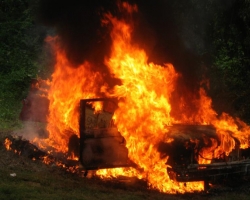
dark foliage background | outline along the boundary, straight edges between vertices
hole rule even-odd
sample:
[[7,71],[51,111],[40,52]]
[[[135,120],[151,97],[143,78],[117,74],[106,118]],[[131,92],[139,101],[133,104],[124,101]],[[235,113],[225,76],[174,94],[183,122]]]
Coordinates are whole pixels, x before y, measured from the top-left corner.
[[[140,11],[138,26],[135,27],[135,38],[148,52],[150,60],[161,64],[165,62],[172,62],[178,71],[182,73],[184,78],[182,79],[183,95],[186,89],[196,90],[204,77],[210,80],[209,94],[213,99],[213,106],[218,113],[225,111],[250,123],[250,91],[249,87],[250,67],[250,0],[147,0],[128,0],[133,3],[137,3]],[[100,13],[109,10],[116,14],[114,1],[105,0],[101,1],[85,0],[81,1],[71,0],[0,0],[0,111],[0,121],[7,120],[17,120],[21,106],[21,100],[26,96],[32,78],[40,77],[44,78],[50,76],[52,69],[51,53],[44,47],[44,39],[48,32],[59,34],[62,40],[62,44],[68,51],[69,59],[76,64],[86,58],[93,59],[101,65],[103,55],[109,51],[109,36],[105,34],[105,30],[100,27]],[[90,53],[96,45],[101,48],[94,54]],[[148,44],[144,45],[146,40]]]
[[250,122],[250,63],[250,0],[238,0],[240,1],[235,1],[231,7],[223,12],[215,13],[210,30],[211,42],[211,51],[212,63],[209,76],[211,81],[211,94],[214,100],[215,108],[219,111],[225,110],[226,111],[245,120],[245,121]]
[[45,29],[41,26],[35,23],[34,13],[36,4],[37,1],[23,0],[1,0],[0,3],[0,75],[0,120],[17,120],[21,105],[21,101],[27,94],[31,80],[31,79],[36,77],[38,73],[44,74],[43,62],[38,63],[39,59],[46,55],[43,51],[43,42],[45,34]]
[[207,93],[212,97],[214,109],[219,113],[228,112],[233,116],[238,117],[249,123],[250,121],[250,92],[249,88],[250,80],[250,11],[250,0],[205,0],[207,1],[192,0],[186,1],[178,0],[173,2],[172,6],[174,11],[174,18],[177,29],[177,33],[181,40],[183,45],[185,45],[185,50],[195,56],[196,62],[191,63],[195,65],[190,69],[188,59],[185,64],[187,70],[198,80],[201,78],[207,78],[210,82],[210,86]]

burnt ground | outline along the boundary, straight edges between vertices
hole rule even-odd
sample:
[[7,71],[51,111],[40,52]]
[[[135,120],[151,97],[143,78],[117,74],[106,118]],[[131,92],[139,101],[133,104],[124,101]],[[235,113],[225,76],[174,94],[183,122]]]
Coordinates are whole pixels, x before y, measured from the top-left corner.
[[[4,141],[6,137],[10,138],[12,132],[0,132],[0,181],[0,199],[39,199],[37,195],[43,199],[69,199],[67,198],[76,199],[131,199],[135,200],[140,199],[211,199],[217,200],[222,199],[250,199],[250,179],[242,179],[238,177],[229,180],[223,181],[217,185],[213,185],[207,192],[200,192],[189,194],[174,194],[176,195],[164,194],[150,189],[149,190],[145,181],[134,178],[130,178],[122,177],[114,179],[109,179],[105,180],[95,177],[87,178],[83,176],[83,172],[79,171],[75,173],[68,172],[65,168],[59,167],[53,163],[47,165],[38,159],[33,159],[34,155],[30,156],[32,154],[28,148],[33,147],[26,143],[23,146],[19,144],[22,148],[26,148],[25,153],[22,154],[11,151],[7,151],[4,145]],[[50,196],[43,196],[46,194],[50,194]],[[60,195],[64,193],[66,195]]]

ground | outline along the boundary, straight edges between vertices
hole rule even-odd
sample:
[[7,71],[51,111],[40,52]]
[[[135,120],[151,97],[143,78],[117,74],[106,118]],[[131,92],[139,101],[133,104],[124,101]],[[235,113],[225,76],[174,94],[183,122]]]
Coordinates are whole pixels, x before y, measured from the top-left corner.
[[17,154],[12,151],[7,151],[4,145],[4,139],[13,133],[10,131],[0,131],[0,200],[8,199],[9,200],[40,200],[48,200],[46,199],[60,200],[69,199],[74,200],[83,199],[88,200],[103,199],[118,199],[127,200],[131,199],[136,200],[166,200],[195,199],[230,200],[237,199],[246,200],[250,199],[250,183],[247,181],[240,185],[236,186],[226,186],[214,188],[207,192],[191,194],[179,194],[171,195],[148,189],[145,182],[134,179],[129,181],[125,179],[121,180],[102,180],[96,177],[88,178],[82,176],[78,174],[72,174],[54,165],[47,165],[38,160],[33,160]]

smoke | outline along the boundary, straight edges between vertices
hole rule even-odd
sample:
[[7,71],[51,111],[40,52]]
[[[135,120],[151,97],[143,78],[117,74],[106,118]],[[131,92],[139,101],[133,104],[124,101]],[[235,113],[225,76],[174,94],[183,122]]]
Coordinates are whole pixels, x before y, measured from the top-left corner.
[[49,134],[46,130],[46,123],[40,122],[28,121],[24,121],[23,124],[23,128],[17,132],[15,134],[22,137],[27,140],[32,141],[37,138],[41,139],[45,139],[47,138]]
[[102,65],[104,55],[108,53],[110,44],[110,39],[106,27],[101,26],[101,22],[102,14],[108,10],[112,11],[115,6],[115,2],[110,1],[106,0],[101,1],[101,3],[97,0],[86,0],[82,1],[72,0],[41,0],[38,10],[38,21],[43,24],[47,26],[55,28],[56,33],[60,38],[60,43],[63,49],[65,50],[68,57],[72,64],[76,66],[80,64],[85,60],[92,60],[101,65]]
[[[146,50],[149,60],[157,64],[172,63],[177,71],[182,75],[178,82],[176,90],[173,95],[173,102],[182,98],[184,102],[189,102],[190,92],[198,95],[199,84],[203,78],[202,74],[205,74],[205,66],[201,64],[203,54],[208,51],[210,42],[206,32],[216,11],[229,8],[235,0],[226,1],[222,0],[206,1],[188,0],[127,0],[132,4],[137,4],[139,11],[137,15],[133,16],[135,24],[134,29],[133,41]],[[103,63],[104,57],[109,55],[110,51],[111,39],[109,33],[109,27],[100,25],[104,13],[109,12],[116,16],[120,15],[117,5],[117,1],[113,0],[84,0],[80,1],[74,0],[40,0],[37,15],[39,22],[46,26],[53,27],[60,39],[61,46],[65,51],[70,62],[76,67],[85,60],[88,60],[95,64],[95,69],[106,73],[109,71]]]
[[[105,0],[100,1],[96,0],[85,0],[81,1],[71,0],[40,0],[37,17],[39,22],[47,26],[52,27],[56,30],[56,34],[59,35],[62,48],[65,50],[69,60],[76,66],[85,60],[89,60],[95,62],[97,66],[104,67],[103,64],[104,57],[109,54],[111,41],[109,34],[108,27],[102,26],[101,21],[104,13],[109,12],[118,17],[119,12],[115,1]],[[172,5],[174,1],[168,1],[160,0],[156,1],[150,0],[146,1],[142,0],[129,0],[131,4],[137,3],[139,9],[139,13],[135,18],[136,24],[134,32],[134,41],[147,51],[150,60],[158,64],[169,62],[173,63],[178,71],[186,73],[194,70],[194,64],[190,63],[194,58],[190,59],[191,55],[185,51],[185,48],[179,36],[174,14],[175,12]]]

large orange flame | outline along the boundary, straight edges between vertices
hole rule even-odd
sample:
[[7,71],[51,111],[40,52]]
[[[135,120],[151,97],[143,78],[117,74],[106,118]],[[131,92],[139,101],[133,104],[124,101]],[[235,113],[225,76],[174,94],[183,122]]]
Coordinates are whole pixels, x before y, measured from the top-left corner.
[[56,61],[55,68],[54,72],[52,76],[52,82],[50,86],[50,90],[48,96],[50,103],[49,107],[50,113],[48,119],[49,123],[47,128],[50,134],[48,141],[49,145],[53,147],[59,151],[66,152],[67,150],[68,140],[71,135],[69,134],[75,133],[79,135],[79,101],[80,99],[96,97],[99,90],[100,83],[102,85],[103,79],[101,73],[91,71],[91,63],[86,62],[79,66],[75,67],[68,61],[63,51],[56,44],[58,37],[54,38],[48,37],[47,41],[51,43],[55,51],[56,57]]
[[[92,64],[86,60],[82,65],[75,67],[69,62],[63,50],[56,43],[59,38],[48,38],[48,42],[53,43],[56,56],[56,63],[48,96],[50,101],[50,110],[48,130],[50,134],[46,141],[48,145],[62,152],[67,152],[67,144],[70,136],[73,132],[79,135],[79,129],[78,125],[79,115],[78,108],[80,99],[98,97],[100,93],[104,94],[108,97],[115,97],[119,100],[118,107],[114,115],[114,121],[119,130],[126,140],[126,145],[129,150],[129,158],[138,165],[138,169],[130,168],[122,169],[100,170],[96,173],[100,176],[114,176],[118,175],[135,176],[142,178],[148,181],[150,187],[158,189],[159,191],[171,193],[182,192],[189,192],[203,189],[203,185],[199,182],[190,183],[184,184],[173,181],[168,177],[166,169],[166,159],[161,159],[156,147],[160,141],[172,141],[168,136],[168,131],[167,126],[177,123],[211,124],[216,127],[218,135],[221,140],[221,144],[217,144],[217,141],[211,139],[212,147],[202,149],[199,163],[210,163],[209,159],[219,156],[223,153],[229,154],[235,146],[234,137],[240,141],[241,148],[245,148],[249,147],[249,139],[250,127],[238,119],[234,119],[225,113],[219,118],[213,109],[211,100],[206,94],[204,89],[200,88],[199,99],[194,99],[199,108],[197,112],[190,114],[183,112],[182,119],[175,120],[171,115],[171,110],[170,97],[175,88],[176,81],[179,75],[171,64],[157,65],[148,61],[146,52],[137,45],[133,44],[131,39],[133,31],[130,22],[115,17],[110,14],[106,14],[103,22],[112,24],[112,29],[110,35],[112,39],[111,54],[106,58],[104,62],[114,76],[121,80],[121,84],[112,88],[107,85],[101,73],[92,70]],[[137,6],[132,6],[126,3],[119,5],[129,14],[138,11]]]
[[[106,15],[112,24],[113,28],[111,35],[113,43],[111,57],[106,59],[106,64],[114,75],[122,81],[122,84],[116,86],[110,95],[122,98],[116,111],[114,117],[116,125],[126,140],[129,151],[129,158],[133,160],[140,167],[140,171],[134,172],[127,170],[123,173],[127,175],[135,175],[141,178],[147,179],[150,186],[164,192],[180,192],[198,190],[202,188],[201,184],[192,183],[185,187],[183,183],[171,182],[166,172],[166,160],[161,159],[156,147],[159,142],[166,140],[167,134],[167,125],[171,125],[175,120],[170,116],[171,107],[169,98],[174,89],[176,80],[178,76],[174,68],[171,64],[166,64],[162,66],[152,63],[148,63],[147,56],[144,50],[133,44],[132,45],[131,36],[132,30],[129,24],[110,15]],[[116,174],[116,169],[112,170],[102,170],[98,171],[98,175],[107,174]],[[118,173],[122,173],[120,169]]]

